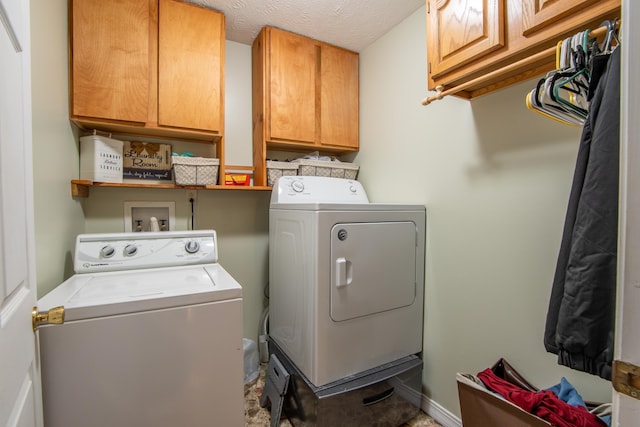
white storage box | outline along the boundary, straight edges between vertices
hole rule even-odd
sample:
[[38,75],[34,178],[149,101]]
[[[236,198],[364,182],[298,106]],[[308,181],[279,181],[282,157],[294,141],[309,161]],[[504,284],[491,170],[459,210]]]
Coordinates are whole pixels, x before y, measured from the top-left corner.
[[298,165],[298,175],[318,176],[352,179],[356,179],[359,168],[359,166],[353,163],[329,161],[302,159],[297,159],[290,162]]
[[172,156],[172,166],[174,171],[175,183],[179,185],[196,185],[201,186],[217,184],[219,164],[219,159],[215,158],[192,157]]
[[277,179],[282,176],[294,176],[298,174],[298,170],[299,166],[297,163],[278,161],[266,161],[267,173],[267,186],[273,186]]
[[98,135],[91,135],[80,137],[80,179],[95,182],[102,182],[121,183],[123,179],[123,142],[121,141]]

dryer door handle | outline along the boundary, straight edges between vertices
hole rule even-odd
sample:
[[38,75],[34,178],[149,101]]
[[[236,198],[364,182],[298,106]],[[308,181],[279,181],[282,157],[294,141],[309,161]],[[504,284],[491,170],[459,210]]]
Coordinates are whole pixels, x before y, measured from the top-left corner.
[[336,288],[344,287],[352,283],[352,263],[345,258],[341,257],[335,260],[335,275],[336,273],[335,282]]

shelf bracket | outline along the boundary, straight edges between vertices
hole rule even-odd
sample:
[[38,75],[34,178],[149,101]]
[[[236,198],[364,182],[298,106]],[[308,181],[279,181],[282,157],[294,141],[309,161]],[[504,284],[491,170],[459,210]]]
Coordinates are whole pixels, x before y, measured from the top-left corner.
[[82,182],[72,182],[71,185],[71,191],[72,197],[78,197],[87,198],[89,195],[89,187],[91,184],[88,180],[86,183]]

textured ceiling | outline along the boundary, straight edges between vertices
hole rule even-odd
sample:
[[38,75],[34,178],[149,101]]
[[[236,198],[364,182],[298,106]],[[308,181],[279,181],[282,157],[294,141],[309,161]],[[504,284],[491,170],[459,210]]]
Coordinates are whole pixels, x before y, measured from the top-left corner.
[[189,0],[193,2],[223,12],[226,17],[226,39],[250,45],[264,25],[277,27],[355,51],[360,52],[400,22],[425,4],[425,0]]

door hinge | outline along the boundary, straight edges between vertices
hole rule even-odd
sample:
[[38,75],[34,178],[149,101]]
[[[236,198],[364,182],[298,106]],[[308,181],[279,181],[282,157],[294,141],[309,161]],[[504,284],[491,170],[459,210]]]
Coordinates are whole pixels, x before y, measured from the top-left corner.
[[629,363],[617,360],[614,360],[612,367],[612,383],[615,390],[621,393],[634,398],[640,400],[640,367],[634,365]]
[[32,310],[32,327],[35,332],[40,325],[53,324],[64,324],[65,310],[63,306],[55,307],[47,311],[42,312],[38,312],[37,308],[35,305]]

